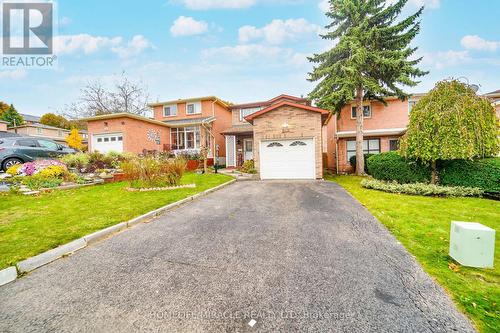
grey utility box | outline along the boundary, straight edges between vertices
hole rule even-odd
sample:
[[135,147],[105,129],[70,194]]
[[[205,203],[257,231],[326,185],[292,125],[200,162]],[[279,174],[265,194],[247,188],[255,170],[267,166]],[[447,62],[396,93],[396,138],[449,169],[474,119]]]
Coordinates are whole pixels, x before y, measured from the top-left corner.
[[494,264],[495,234],[495,230],[476,222],[466,222],[452,221],[450,233],[450,247],[449,252],[450,256],[462,265],[466,266],[482,268],[492,268]]

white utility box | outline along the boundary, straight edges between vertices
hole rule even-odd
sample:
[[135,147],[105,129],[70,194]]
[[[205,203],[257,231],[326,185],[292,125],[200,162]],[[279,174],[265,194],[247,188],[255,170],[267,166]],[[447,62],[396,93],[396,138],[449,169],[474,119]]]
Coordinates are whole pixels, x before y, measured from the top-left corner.
[[450,247],[449,252],[450,256],[462,265],[466,266],[484,268],[492,268],[494,264],[495,234],[495,230],[476,222],[464,222],[452,221],[450,235]]

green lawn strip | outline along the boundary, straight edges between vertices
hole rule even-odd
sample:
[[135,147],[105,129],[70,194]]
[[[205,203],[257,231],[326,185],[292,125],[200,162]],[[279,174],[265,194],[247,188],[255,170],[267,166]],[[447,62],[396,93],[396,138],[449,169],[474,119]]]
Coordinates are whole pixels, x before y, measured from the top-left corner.
[[420,263],[426,272],[435,278],[449,293],[459,308],[470,317],[481,332],[500,332],[500,313],[499,309],[500,297],[500,238],[497,234],[495,247],[496,253],[494,269],[477,269],[460,266],[457,272],[448,267],[449,263],[457,264],[448,256],[450,224],[451,220],[479,222],[498,231],[500,230],[500,202],[486,199],[474,198],[440,198],[394,194],[362,188],[360,184],[362,177],[348,176],[335,176],[326,178],[341,185],[363,204],[377,219],[383,223]]
[[125,189],[129,184],[124,182],[92,186],[69,190],[58,190],[35,197],[29,196],[8,194],[0,196],[0,270],[20,261],[104,228],[129,220],[153,210],[224,183],[232,179],[228,175],[216,174],[199,175],[192,173],[183,175],[182,184],[197,184],[196,188],[184,188],[164,191],[130,192]]

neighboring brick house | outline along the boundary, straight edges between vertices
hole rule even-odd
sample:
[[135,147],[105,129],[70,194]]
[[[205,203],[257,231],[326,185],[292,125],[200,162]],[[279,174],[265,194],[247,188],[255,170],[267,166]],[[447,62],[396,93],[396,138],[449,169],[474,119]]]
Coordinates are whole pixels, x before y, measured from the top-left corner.
[[198,153],[202,147],[208,147],[210,160],[217,155],[219,164],[225,164],[225,141],[221,131],[229,126],[231,122],[231,114],[229,108],[229,104],[214,96],[197,98],[181,99],[149,104],[153,112],[154,119],[124,113],[99,116],[86,119],[90,136],[89,145],[90,151],[125,151],[139,153],[146,151],[172,151],[176,153]]
[[8,122],[1,120],[0,121],[0,132],[6,132],[7,130],[7,128]]
[[[70,134],[70,130],[60,128],[39,123],[25,123],[25,124],[13,127],[9,127],[7,131],[23,136],[31,136],[50,139],[63,144],[66,144],[66,137]],[[87,130],[80,130],[79,132],[83,139],[83,143],[85,144],[87,140]]]
[[192,151],[198,153],[201,147],[209,147],[209,158],[217,156],[219,164],[225,164],[225,142],[224,137],[221,133],[224,129],[230,126],[231,122],[230,104],[215,96],[205,97],[173,100],[169,101],[153,103],[149,104],[153,111],[154,119],[162,122],[168,125],[171,131],[169,143],[169,148],[175,152]]
[[[53,140],[62,144],[66,144],[66,138],[69,134],[70,130],[43,124],[40,121],[40,117],[27,114],[21,114],[24,120],[24,124],[8,128],[8,132],[17,134],[23,136],[32,136],[41,138],[45,138]],[[83,143],[86,144],[87,142],[88,135],[86,130],[79,130],[79,134],[83,137]]]
[[[415,94],[405,101],[395,98],[390,98],[386,99],[386,105],[379,101],[366,101],[363,103],[364,121],[364,153],[375,154],[399,149],[399,139],[406,131],[409,120],[409,115],[413,106],[424,94]],[[334,134],[329,152],[333,152],[329,156],[333,156],[329,161],[329,167],[336,170],[340,173],[352,172],[353,170],[349,162],[350,158],[355,155],[356,145],[355,146],[356,128],[356,104],[353,102],[344,106],[339,116],[334,116],[333,132]],[[336,165],[331,165],[334,160]]]

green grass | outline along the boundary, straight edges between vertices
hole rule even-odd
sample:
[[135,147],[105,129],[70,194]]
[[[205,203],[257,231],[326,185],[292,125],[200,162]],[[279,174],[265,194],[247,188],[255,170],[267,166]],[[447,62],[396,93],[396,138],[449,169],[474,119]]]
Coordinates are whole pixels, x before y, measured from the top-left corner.
[[14,194],[0,195],[0,270],[27,258],[56,247],[93,232],[133,218],[155,209],[226,182],[233,178],[220,174],[213,174],[201,175],[189,173],[182,178],[182,184],[197,184],[196,188],[187,188],[164,191],[136,192],[127,192],[128,183],[124,182],[92,186],[71,190],[54,191],[34,197]]
[[450,224],[451,220],[479,222],[496,230],[500,230],[500,202],[491,200],[476,198],[440,198],[394,194],[373,190],[363,189],[360,184],[362,177],[348,176],[334,176],[327,178],[341,185],[363,204],[375,217],[385,225],[406,248],[409,252],[415,256],[426,272],[435,278],[449,293],[459,308],[471,318],[478,329],[483,332],[500,332],[500,312],[498,307],[500,302],[500,238],[497,234],[495,247],[496,257],[493,269],[478,269],[465,267],[458,265],[458,271],[451,270],[449,264],[458,264],[448,256]]

